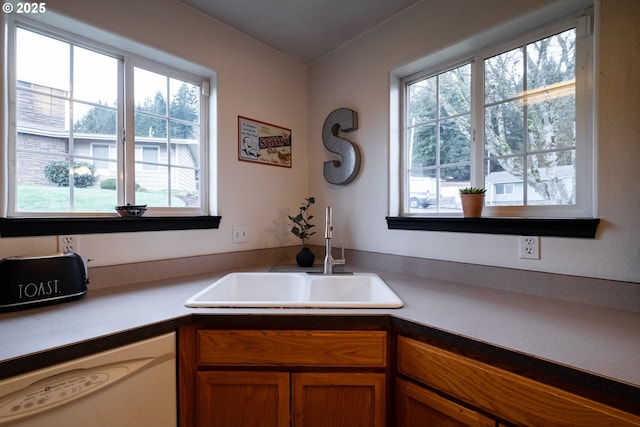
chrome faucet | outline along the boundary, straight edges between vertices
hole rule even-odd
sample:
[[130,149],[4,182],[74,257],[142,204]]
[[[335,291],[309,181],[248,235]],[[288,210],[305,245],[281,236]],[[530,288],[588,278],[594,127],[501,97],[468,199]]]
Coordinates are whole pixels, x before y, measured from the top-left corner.
[[334,265],[345,265],[344,248],[343,246],[342,250],[342,259],[334,259],[332,255],[332,236],[333,232],[332,221],[332,210],[331,206],[327,206],[326,209],[325,237],[325,253],[323,274],[328,275],[334,274]]

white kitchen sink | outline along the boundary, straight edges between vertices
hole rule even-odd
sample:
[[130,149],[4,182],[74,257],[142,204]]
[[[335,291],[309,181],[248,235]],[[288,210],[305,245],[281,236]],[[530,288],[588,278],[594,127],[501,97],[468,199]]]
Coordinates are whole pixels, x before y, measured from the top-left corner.
[[400,308],[404,304],[398,297],[378,275],[371,273],[361,273],[326,275],[309,273],[269,272],[239,272],[226,275],[190,298],[185,302],[185,306],[198,308],[215,307],[248,307],[263,308],[286,307],[331,308]]

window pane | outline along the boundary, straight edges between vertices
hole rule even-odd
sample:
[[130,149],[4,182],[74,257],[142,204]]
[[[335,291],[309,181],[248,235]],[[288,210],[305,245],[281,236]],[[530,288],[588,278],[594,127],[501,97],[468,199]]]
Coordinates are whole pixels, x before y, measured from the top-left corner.
[[199,134],[198,136],[199,127],[185,126],[182,130],[185,134],[186,138],[172,138],[172,142],[171,151],[172,155],[171,164],[179,166],[195,167],[199,167],[200,162],[199,153]]
[[527,58],[527,90],[533,90],[537,88],[552,87],[561,83],[574,82],[575,74],[575,28],[562,33],[546,38],[530,44],[526,46]]
[[529,172],[528,181],[527,204],[534,205],[562,205],[575,204],[576,175],[575,166],[575,150],[570,150],[530,156],[528,158]]
[[470,148],[471,130],[470,115],[465,116],[458,117],[440,122],[440,164],[468,163],[470,160],[471,146]]
[[17,80],[50,89],[69,93],[70,73],[70,44],[26,30],[18,28],[16,33],[17,39],[16,64]]
[[419,212],[423,211],[434,204],[436,201],[436,188],[435,169],[425,171],[413,172],[420,175],[411,176],[409,180],[409,186],[408,190],[409,194],[409,212]]
[[[116,139],[117,127],[116,110],[112,108],[102,107],[76,102],[73,109],[74,124],[73,129],[73,155],[86,157],[84,161],[93,165],[96,179],[94,186],[96,190],[106,188],[110,190],[108,198],[115,198],[116,181],[117,173],[116,148]],[[111,211],[113,206],[105,210]]]
[[[110,156],[108,148],[115,145],[116,125],[116,110],[107,107],[107,102],[114,105],[117,98],[117,85],[109,84],[117,79],[117,61],[106,56],[74,47],[74,55],[70,56],[71,44],[18,28],[17,74],[17,114],[16,153],[17,159],[15,180],[16,212],[111,212],[117,200],[116,191],[101,189],[101,181],[116,176],[115,158]],[[81,94],[92,103],[75,102],[71,94]],[[92,148],[97,142],[101,148]],[[104,95],[105,102],[100,101]]]
[[168,191],[169,185],[167,172],[167,168],[156,166],[155,169],[146,168],[142,163],[137,163],[135,168],[136,178],[136,190],[135,194],[136,200],[136,204],[145,204],[151,207],[169,207],[168,197]]
[[171,179],[172,183],[172,189],[171,194],[182,201],[182,204],[175,204],[176,202],[172,200],[173,206],[200,207],[199,188],[200,188],[199,177],[199,169],[185,168],[172,168],[173,174]]
[[[172,168],[172,174],[168,174],[169,168],[165,167],[157,167],[156,170],[145,170],[140,163],[136,167],[136,177],[146,185],[137,187],[135,195],[137,204],[145,204],[151,207],[200,207],[198,188],[194,185],[188,190],[189,187],[184,183],[185,177],[194,183],[195,172],[192,170],[177,168]],[[182,183],[184,190],[180,190],[176,185],[172,186],[172,182]]]
[[[64,140],[50,139],[47,144],[51,149],[49,153],[20,150],[17,155],[17,174],[16,210],[24,212],[46,212],[54,210],[68,210],[70,205],[70,193],[68,189],[69,175],[67,157],[52,155],[56,151],[63,155],[66,144]],[[62,166],[57,170],[56,179],[63,184],[67,184],[67,187],[53,183],[46,176],[53,176],[53,171],[45,175],[45,167],[51,162],[60,162]],[[22,138],[32,135],[19,135],[19,143]],[[40,145],[40,140],[35,142]]]
[[575,131],[576,127],[575,120],[575,97],[572,93],[572,95],[540,101],[529,106],[527,110],[528,137],[529,143],[528,151],[540,151],[571,148],[575,148],[576,138]]
[[[489,161],[489,171],[485,177],[485,187],[487,191],[485,198],[485,205],[504,206],[522,205],[524,200],[523,173],[523,166],[522,157],[509,157]],[[499,191],[498,188],[506,188],[507,186],[511,188],[511,192]]]
[[485,96],[485,103],[488,104],[499,101],[515,98],[523,93],[524,59],[523,48],[517,48],[499,55],[486,59],[484,64],[485,72],[484,84]]
[[[489,203],[496,205],[558,205],[575,204],[575,167],[576,127],[575,64],[575,28],[537,41],[485,61],[485,80],[487,87],[485,113],[485,145],[489,171],[485,171]],[[522,77],[526,74],[526,82],[522,86]],[[519,158],[511,155],[519,153],[523,154]],[[526,121],[526,134],[523,127]]]
[[470,165],[465,166],[449,167],[441,168],[440,172],[439,191],[439,213],[462,213],[459,194],[459,189],[470,186]]
[[[140,186],[136,193],[136,204],[147,204],[151,207],[200,207],[200,90],[199,86],[166,76],[136,68],[135,73],[136,84],[135,101],[137,111],[135,115],[136,137],[136,145],[145,144],[154,144],[155,151],[151,152],[148,145],[142,150],[136,148],[136,184]],[[165,96],[168,87],[169,97]]]
[[75,99],[102,105],[107,105],[113,107],[117,106],[118,70],[118,60],[114,58],[85,49],[77,47],[74,47],[73,87]]
[[111,136],[111,139],[115,139],[117,126],[117,113],[115,109],[75,102],[73,105],[74,129],[74,134],[77,136],[89,134],[104,135]]
[[[19,153],[18,166],[18,175],[17,210],[21,212],[110,212],[117,203],[116,191],[104,190],[96,185],[98,179],[95,166],[91,163],[83,159],[70,159],[65,156],[53,156],[49,154]],[[22,165],[39,163],[38,167],[22,167]]]
[[435,124],[431,124],[411,129],[409,139],[411,146],[411,158],[410,163],[412,169],[424,167],[433,166],[436,164],[436,140],[437,142],[436,128]]
[[[406,86],[409,93],[407,109],[409,109],[406,139],[409,143],[410,165],[406,204],[410,212],[423,212],[428,206],[431,213],[450,212],[458,212],[456,182],[463,180],[469,181],[471,150],[471,64],[469,63]],[[429,189],[427,200],[424,186]]]
[[408,86],[407,121],[408,126],[415,125],[426,121],[435,119],[437,114],[437,77],[425,79],[412,84]]
[[[199,91],[199,87],[195,85],[186,83],[175,79],[170,79],[170,87],[171,101],[169,114],[171,118],[193,124],[199,124],[200,111]],[[175,127],[176,133],[171,136],[180,136],[184,137],[184,130],[180,127]]]
[[136,110],[155,113],[164,116],[167,114],[167,107],[166,103],[167,95],[167,77],[147,70],[135,67],[134,70],[134,101]]
[[159,143],[162,142],[166,142],[167,130],[167,119],[156,117],[149,114],[137,113],[135,115],[135,130],[136,142],[145,141],[147,142],[153,140]]
[[29,128],[35,133],[42,133],[57,132],[68,133],[68,123],[70,115],[70,109],[67,97],[67,92],[27,82],[18,82],[17,91],[17,110],[16,108],[17,122],[19,127],[18,132],[24,129],[19,128]]
[[468,114],[470,110],[471,93],[470,89],[471,85],[471,64],[453,69],[441,74],[439,78],[440,90],[440,95],[439,99],[440,103],[439,109],[440,113],[440,117],[446,117],[455,116],[463,114]]
[[521,101],[514,101],[500,104],[485,108],[485,156],[500,156],[515,154],[524,152],[524,131],[523,106]]

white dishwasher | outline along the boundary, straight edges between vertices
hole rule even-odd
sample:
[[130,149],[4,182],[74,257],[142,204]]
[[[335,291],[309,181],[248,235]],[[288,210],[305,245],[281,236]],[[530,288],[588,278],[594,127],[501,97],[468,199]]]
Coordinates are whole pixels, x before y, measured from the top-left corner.
[[75,427],[175,427],[177,423],[176,368],[176,343],[175,332],[117,348],[0,381],[0,426],[23,427],[35,427],[49,425]]

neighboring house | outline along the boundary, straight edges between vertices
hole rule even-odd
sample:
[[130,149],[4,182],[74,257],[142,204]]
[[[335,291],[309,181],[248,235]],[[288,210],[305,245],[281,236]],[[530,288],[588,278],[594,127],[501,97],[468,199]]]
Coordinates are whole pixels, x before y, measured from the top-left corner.
[[[65,160],[70,151],[69,134],[69,125],[67,92],[60,90],[20,81],[17,93],[17,121],[18,125],[17,150],[18,185],[36,185],[55,186],[45,177],[44,170],[46,164],[52,160]],[[172,188],[197,188],[199,177],[190,169],[172,168],[171,176],[167,174],[168,154],[172,156],[171,163],[183,166],[197,166],[193,150],[198,150],[197,142],[184,139],[171,139],[171,148],[168,152],[166,138],[149,137],[136,137],[136,160],[156,164],[136,163],[136,183],[145,190],[154,191],[164,191],[170,186],[166,179],[170,176]],[[86,162],[94,165],[98,176],[97,187],[101,180],[117,177],[116,150],[115,135],[76,133],[73,137],[73,153],[77,162]]]
[[[485,188],[487,189],[486,198],[487,205],[509,205],[518,204],[522,202],[524,195],[524,186],[522,178],[511,174],[505,171],[493,172],[488,175],[485,180]],[[537,170],[539,177],[541,183],[551,185],[551,181],[555,179],[559,185],[563,186],[568,198],[575,198],[575,165],[569,165],[567,166],[557,166],[553,168],[556,175],[552,177],[547,172],[547,168],[541,168]],[[534,186],[528,183],[527,190],[527,194],[528,204],[541,204],[548,199],[542,196]]]
[[[493,206],[505,206],[522,204],[524,196],[524,187],[522,178],[505,171],[491,173],[485,178],[486,198],[486,204]],[[551,169],[557,174],[550,177],[546,168],[537,169],[541,185],[555,185],[551,182],[556,179],[556,184],[563,187],[568,199],[575,198],[575,165],[557,166]],[[412,177],[410,183],[410,198],[411,208],[425,207],[433,203],[433,199],[436,194],[436,178]],[[441,180],[439,187],[440,207],[447,209],[460,209],[459,188],[470,186],[470,181],[455,181]],[[529,184],[527,190],[527,196],[528,204],[543,204],[548,199],[542,196],[536,187]],[[425,194],[429,195],[427,200]]]

